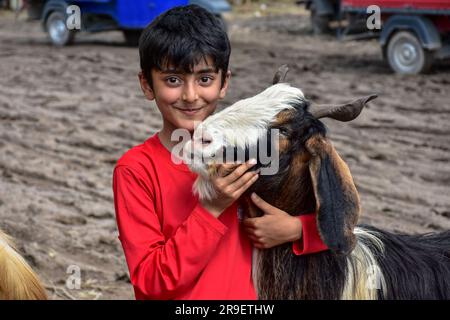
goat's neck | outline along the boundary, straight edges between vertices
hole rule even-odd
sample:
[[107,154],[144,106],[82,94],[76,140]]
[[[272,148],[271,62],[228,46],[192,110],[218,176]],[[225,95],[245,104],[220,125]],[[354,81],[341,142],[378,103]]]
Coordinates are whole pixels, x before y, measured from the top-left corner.
[[[309,170],[308,159],[302,154],[293,156],[288,168],[280,168],[280,173],[270,176],[261,176],[259,179],[249,191],[254,192],[267,202],[280,209],[294,216],[314,212],[316,208],[316,202]],[[247,213],[251,216],[261,216],[263,213],[256,208],[248,198],[243,203]]]

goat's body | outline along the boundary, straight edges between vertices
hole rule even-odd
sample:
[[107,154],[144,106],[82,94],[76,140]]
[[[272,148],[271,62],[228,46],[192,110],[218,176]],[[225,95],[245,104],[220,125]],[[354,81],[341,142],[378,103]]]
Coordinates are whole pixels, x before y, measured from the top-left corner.
[[450,299],[450,230],[439,233],[416,235],[394,234],[371,227],[372,232],[378,233],[380,238],[384,245],[384,253],[377,258],[379,266],[385,280],[386,287],[383,291],[384,299]]
[[347,256],[336,254],[330,251],[304,256],[295,256],[292,252],[292,246],[287,244],[270,249],[259,251],[254,262],[256,266],[254,275],[259,299],[421,299],[450,299],[450,231],[431,235],[396,235],[368,226],[362,226],[354,229],[357,240],[356,248]]
[[10,238],[0,230],[0,300],[40,300],[47,299],[46,293],[37,276],[28,264],[13,247]]
[[[209,142],[206,147],[191,153],[200,165],[190,165],[192,169],[200,174],[193,191],[202,199],[215,199],[212,179],[217,167],[210,157],[226,150],[258,149],[258,145],[267,143],[266,137],[273,128],[279,130],[278,141],[274,142],[279,158],[274,158],[279,170],[274,174],[260,175],[259,179],[246,191],[245,199],[254,192],[271,205],[292,215],[315,212],[317,216],[317,227],[323,242],[329,247],[328,251],[302,256],[295,256],[289,243],[256,252],[254,259],[254,277],[259,299],[450,299],[450,231],[438,234],[417,236],[397,235],[366,226],[356,227],[361,211],[359,195],[348,167],[327,137],[325,125],[318,119],[328,117],[341,121],[351,121],[357,117],[366,103],[373,99],[374,95],[340,105],[315,105],[306,100],[302,92],[285,84],[277,84],[251,98],[239,101],[228,108],[208,118],[195,129],[193,145],[203,145],[203,136]],[[264,214],[247,199],[243,203],[245,215],[254,217]],[[256,157],[257,163],[253,169],[265,167],[260,159]]]

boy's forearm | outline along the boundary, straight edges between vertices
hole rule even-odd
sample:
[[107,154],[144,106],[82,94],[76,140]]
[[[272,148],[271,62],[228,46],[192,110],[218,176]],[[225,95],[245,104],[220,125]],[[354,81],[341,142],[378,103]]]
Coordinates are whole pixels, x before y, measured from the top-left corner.
[[286,237],[287,241],[285,242],[292,242],[300,240],[302,237],[302,222],[298,217],[292,216],[291,217],[291,227],[286,230]]
[[323,241],[319,233],[317,225],[317,213],[310,213],[296,217],[301,223],[302,229],[301,234],[301,238],[298,240],[293,242],[293,247],[292,247],[294,254],[299,255],[303,255],[316,253],[328,250],[327,245]]

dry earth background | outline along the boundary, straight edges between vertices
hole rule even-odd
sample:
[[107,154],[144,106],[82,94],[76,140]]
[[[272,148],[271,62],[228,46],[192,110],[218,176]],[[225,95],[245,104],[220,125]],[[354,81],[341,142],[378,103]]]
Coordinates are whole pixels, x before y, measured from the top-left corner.
[[[138,62],[138,49],[124,46],[121,33],[115,32],[79,36],[74,46],[60,49],[52,47],[37,23],[14,21],[12,14],[0,11],[0,227],[15,237],[20,250],[45,281],[51,299],[133,299],[133,294],[115,223],[112,189],[112,173],[115,162],[129,148],[144,141],[161,127],[161,118],[153,105],[144,99],[137,82]],[[382,60],[377,42],[339,42],[332,38],[311,37],[308,26],[308,18],[304,12],[289,10],[290,14],[275,15],[233,14],[228,17],[233,50],[231,65],[233,77],[229,93],[221,106],[227,106],[239,99],[256,94],[270,84],[273,73],[280,64],[288,63],[291,68],[289,79],[293,85],[302,88],[307,97],[320,103],[341,102],[372,93],[378,93],[379,97],[354,123],[344,124],[327,121],[331,137],[338,151],[350,167],[362,199],[363,211],[362,221],[394,231],[416,233],[450,229],[450,63],[438,63],[430,75],[410,76],[393,75]],[[68,290],[65,285],[69,265],[80,266],[82,274],[81,290]]]

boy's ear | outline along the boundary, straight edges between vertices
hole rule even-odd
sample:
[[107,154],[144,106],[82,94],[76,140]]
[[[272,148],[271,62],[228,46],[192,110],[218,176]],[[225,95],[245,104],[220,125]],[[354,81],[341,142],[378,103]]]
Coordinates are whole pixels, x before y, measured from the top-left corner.
[[229,81],[231,77],[231,72],[232,71],[228,70],[225,77],[224,82],[220,91],[220,93],[219,98],[221,99],[225,98],[228,87]]
[[139,72],[139,79],[142,91],[148,100],[154,100],[155,98],[154,92],[142,72],[143,71]]

